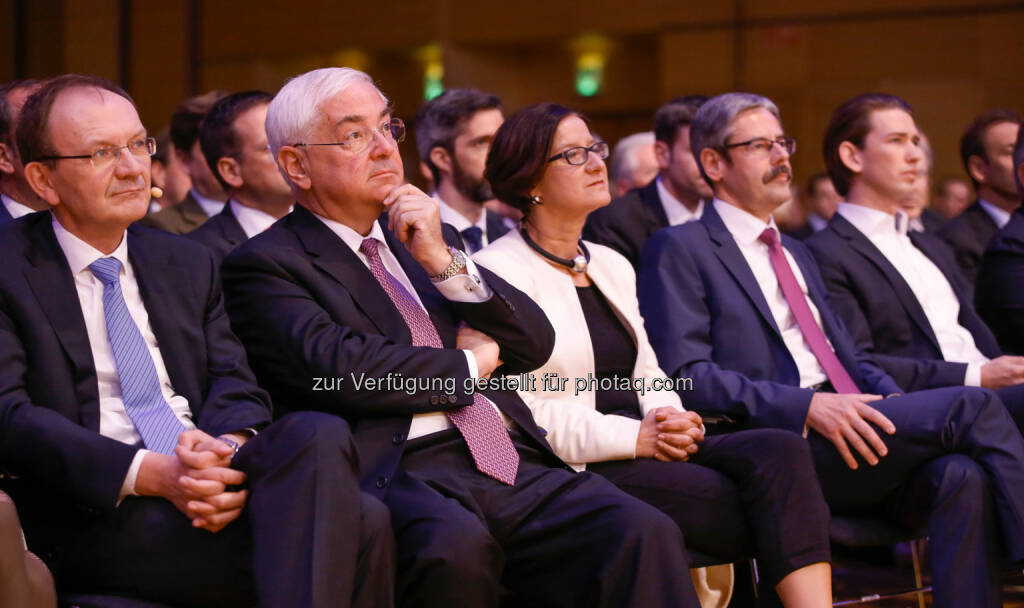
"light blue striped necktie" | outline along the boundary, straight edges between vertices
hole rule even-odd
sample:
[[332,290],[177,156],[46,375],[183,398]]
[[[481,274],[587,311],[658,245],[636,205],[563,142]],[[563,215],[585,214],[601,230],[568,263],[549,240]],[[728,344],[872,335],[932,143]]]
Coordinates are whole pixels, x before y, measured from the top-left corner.
[[172,454],[179,434],[186,429],[163,397],[156,369],[140,330],[131,316],[121,291],[119,276],[122,265],[115,257],[99,258],[89,266],[90,271],[103,283],[103,299],[105,320],[120,382],[123,401],[126,411],[140,434],[147,449],[164,454]]

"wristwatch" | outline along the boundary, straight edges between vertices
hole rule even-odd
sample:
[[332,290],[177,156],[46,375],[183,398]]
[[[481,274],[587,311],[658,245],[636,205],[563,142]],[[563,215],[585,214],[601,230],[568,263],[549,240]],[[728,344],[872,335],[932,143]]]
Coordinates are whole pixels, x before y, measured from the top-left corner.
[[431,282],[441,282],[457,275],[466,265],[466,256],[462,251],[454,247],[449,246],[449,250],[452,256],[452,261],[441,273],[430,277]]

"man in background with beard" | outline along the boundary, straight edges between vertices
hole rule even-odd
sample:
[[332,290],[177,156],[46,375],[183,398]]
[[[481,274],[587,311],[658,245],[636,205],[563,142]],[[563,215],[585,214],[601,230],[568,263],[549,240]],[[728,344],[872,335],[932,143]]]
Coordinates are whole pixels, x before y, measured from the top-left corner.
[[416,142],[420,158],[431,171],[436,188],[435,197],[439,200],[441,221],[451,225],[460,232],[467,252],[476,252],[514,227],[513,223],[499,214],[484,208],[484,203],[493,198],[490,186],[483,177],[485,163],[494,135],[504,121],[500,98],[474,89],[451,89],[423,105],[416,122]]

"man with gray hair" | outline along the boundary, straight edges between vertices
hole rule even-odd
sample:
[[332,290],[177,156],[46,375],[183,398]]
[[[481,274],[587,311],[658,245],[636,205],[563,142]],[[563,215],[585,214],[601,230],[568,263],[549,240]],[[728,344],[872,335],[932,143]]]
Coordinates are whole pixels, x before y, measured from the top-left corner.
[[897,383],[860,349],[829,306],[827,292],[812,256],[800,242],[779,234],[771,212],[790,197],[791,157],[797,142],[785,134],[775,104],[761,96],[731,92],[706,102],[693,119],[690,136],[701,172],[715,192],[700,221],[663,230],[650,238],[643,254],[638,289],[641,308],[659,361],[669,377],[692,377],[693,389],[684,395],[690,407],[725,417],[741,427],[777,427],[804,434],[810,443],[824,495],[835,515],[870,514],[910,528],[927,526],[932,540],[930,547],[936,606],[998,606],[999,548],[1004,545],[1011,560],[1024,560],[1024,442],[1001,401],[991,392],[975,388],[944,388],[903,395]]
[[590,214],[584,228],[584,238],[611,247],[626,257],[637,268],[643,246],[649,236],[660,229],[699,219],[704,207],[704,200],[710,198],[711,191],[698,172],[694,156],[690,150],[690,121],[707,98],[699,94],[674,99],[659,108],[654,116],[655,154],[660,171],[655,179],[611,201],[609,205]]
[[653,131],[648,131],[631,134],[619,140],[615,145],[608,168],[609,176],[612,182],[612,196],[621,197],[631,190],[645,186],[656,177],[659,171],[658,161],[655,152],[655,137]]
[[298,202],[293,212],[231,253],[222,266],[229,313],[258,374],[273,395],[278,413],[316,408],[348,419],[360,451],[363,487],[390,506],[398,553],[397,595],[402,606],[499,606],[504,589],[532,604],[559,606],[698,606],[693,590],[679,581],[688,564],[678,527],[659,511],[623,493],[597,475],[573,473],[555,456],[515,389],[517,375],[537,368],[550,356],[554,338],[550,323],[535,302],[452,247],[460,235],[441,223],[438,202],[404,181],[398,146],[406,129],[368,75],[348,68],[326,68],[299,75],[284,86],[269,106],[266,125],[269,142]]
[[484,208],[484,203],[494,198],[489,185],[483,175],[484,168],[491,141],[504,120],[499,98],[474,89],[450,89],[422,106],[416,121],[416,141],[420,159],[429,169],[436,188],[435,197],[440,205],[441,221],[451,225],[460,232],[465,248],[472,254],[515,227],[514,223],[495,212]]
[[[1009,353],[1024,355],[1024,206],[1019,206],[1012,215],[1010,221],[998,232],[985,252],[980,266],[975,295],[978,311],[993,330],[1003,350]],[[1013,152],[1013,165],[1018,195],[1024,202],[1024,129],[1020,129]]]

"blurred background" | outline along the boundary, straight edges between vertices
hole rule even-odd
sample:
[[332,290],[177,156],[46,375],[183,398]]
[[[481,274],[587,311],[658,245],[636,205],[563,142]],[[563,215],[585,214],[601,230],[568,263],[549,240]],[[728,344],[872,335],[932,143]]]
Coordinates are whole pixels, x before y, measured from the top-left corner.
[[[798,182],[822,168],[821,138],[828,115],[841,100],[860,92],[881,91],[904,96],[915,108],[920,128],[929,136],[936,156],[932,179],[963,174],[957,150],[960,134],[974,116],[995,106],[1024,111],[1024,2],[948,0],[787,0],[782,2],[646,0],[520,0],[484,3],[473,0],[246,0],[0,0],[0,81],[73,72],[95,73],[123,84],[136,99],[147,127],[154,133],[166,125],[174,108],[187,96],[214,88],[238,91],[257,87],[275,92],[288,77],[315,67],[345,65],[368,71],[395,104],[396,114],[410,122],[422,101],[448,87],[473,86],[503,97],[506,113],[533,102],[553,100],[581,110],[591,118],[598,133],[612,144],[628,133],[649,129],[653,111],[666,100],[682,94],[745,90],[766,95],[778,103],[787,130],[801,142],[793,161]],[[413,144],[403,144],[408,178],[419,181]]]

